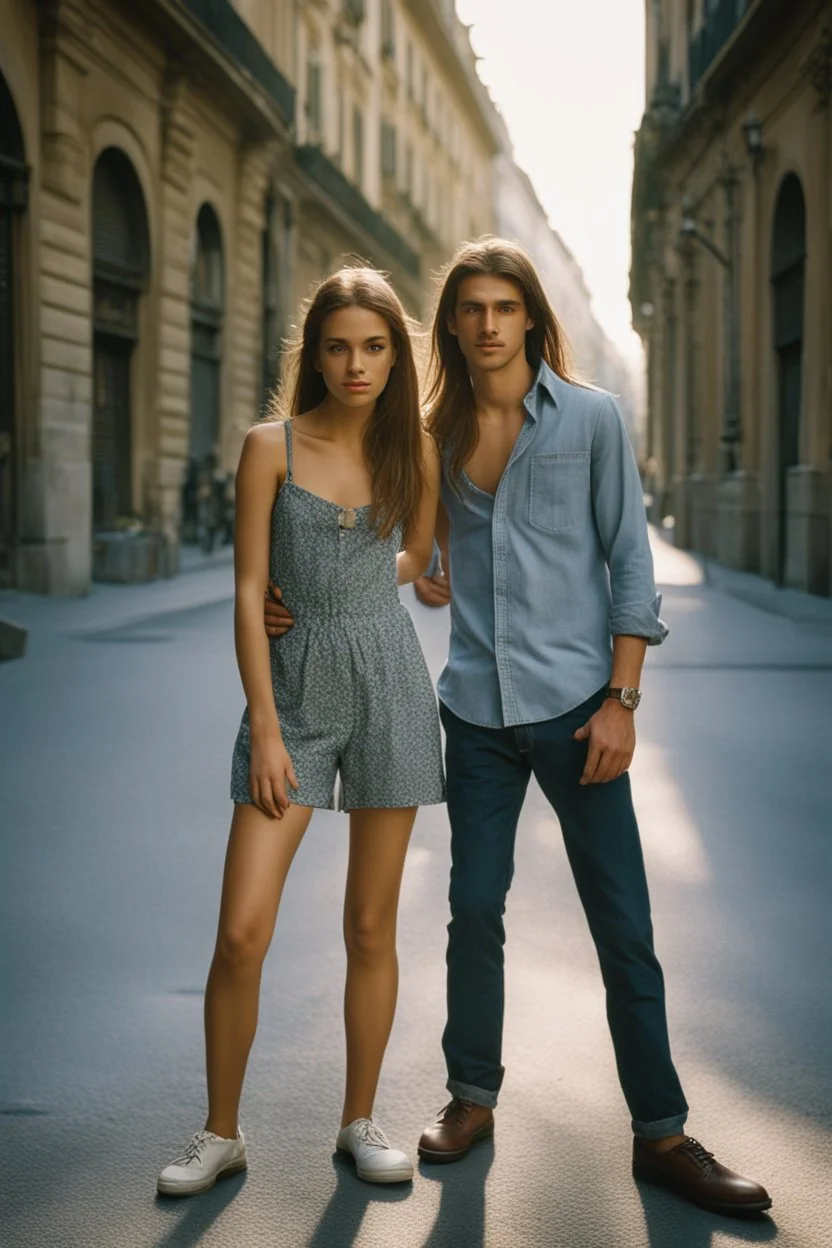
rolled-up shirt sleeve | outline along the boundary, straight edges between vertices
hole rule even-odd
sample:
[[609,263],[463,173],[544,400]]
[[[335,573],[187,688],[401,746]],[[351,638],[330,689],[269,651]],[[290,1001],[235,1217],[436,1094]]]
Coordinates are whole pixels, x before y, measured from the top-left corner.
[[627,634],[645,638],[650,645],[660,644],[669,633],[659,616],[661,598],[656,589],[640,478],[633,450],[626,427],[614,399],[606,394],[601,400],[592,439],[591,460],[591,483],[594,518],[608,566],[611,593],[610,632],[612,636]]

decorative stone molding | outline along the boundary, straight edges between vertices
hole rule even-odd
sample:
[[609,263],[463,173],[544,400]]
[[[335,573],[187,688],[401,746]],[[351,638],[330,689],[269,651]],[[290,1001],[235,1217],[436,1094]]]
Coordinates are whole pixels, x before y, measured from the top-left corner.
[[832,31],[829,26],[824,26],[821,31],[819,42],[809,57],[801,64],[800,69],[802,75],[809,80],[817,93],[820,105],[826,105],[829,101],[832,90]]

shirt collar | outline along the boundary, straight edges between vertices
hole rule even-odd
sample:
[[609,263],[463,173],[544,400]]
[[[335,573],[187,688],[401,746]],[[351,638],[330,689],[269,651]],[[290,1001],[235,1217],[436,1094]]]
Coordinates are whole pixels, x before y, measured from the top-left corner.
[[556,407],[558,403],[558,392],[559,380],[553,370],[541,359],[537,374],[531,388],[525,397],[524,404],[528,412],[535,421],[539,420],[546,395]]

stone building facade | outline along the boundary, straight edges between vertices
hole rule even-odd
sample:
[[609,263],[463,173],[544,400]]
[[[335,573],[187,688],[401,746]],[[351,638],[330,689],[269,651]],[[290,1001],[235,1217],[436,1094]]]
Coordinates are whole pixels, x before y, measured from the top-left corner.
[[832,292],[830,144],[832,137],[832,4],[812,0],[649,0],[647,7],[647,108],[637,139],[633,195],[631,299],[634,321],[648,352],[648,455],[656,518],[673,516],[677,543],[705,553],[730,566],[760,572],[779,583],[827,595],[832,588]]
[[84,593],[93,575],[122,575],[169,574],[178,568],[184,481],[189,464],[215,451],[223,468],[233,469],[242,439],[276,379],[280,342],[310,284],[352,254],[388,270],[408,307],[417,316],[429,310],[432,269],[449,255],[461,237],[494,228],[489,171],[499,145],[493,109],[478,80],[466,33],[447,0],[151,0],[130,7],[111,0],[0,0],[0,584],[59,594]]

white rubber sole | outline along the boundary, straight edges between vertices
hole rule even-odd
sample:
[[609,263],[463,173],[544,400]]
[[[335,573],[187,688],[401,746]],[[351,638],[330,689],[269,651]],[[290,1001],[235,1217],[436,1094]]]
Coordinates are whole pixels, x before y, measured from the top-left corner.
[[414,1168],[412,1163],[380,1171],[365,1170],[360,1167],[350,1150],[338,1148],[339,1152],[353,1160],[358,1178],[368,1183],[383,1184],[412,1181],[414,1174]]
[[219,1179],[231,1176],[247,1169],[247,1158],[242,1158],[227,1165],[212,1175],[199,1181],[190,1183],[177,1182],[176,1180],[164,1180],[160,1178],[157,1182],[157,1192],[162,1195],[179,1196],[195,1195],[211,1189]]

